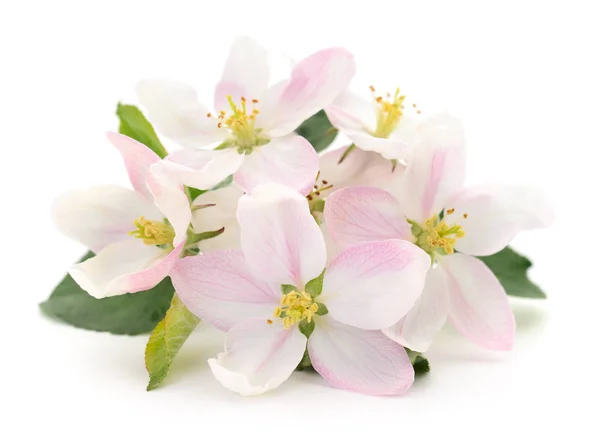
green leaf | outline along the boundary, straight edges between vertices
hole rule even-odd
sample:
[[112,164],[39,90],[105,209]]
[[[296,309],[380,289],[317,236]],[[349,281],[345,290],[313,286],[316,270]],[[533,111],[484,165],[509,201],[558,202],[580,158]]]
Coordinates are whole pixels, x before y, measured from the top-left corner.
[[496,276],[508,294],[512,296],[530,298],[542,299],[546,298],[546,294],[535,284],[528,278],[527,273],[528,269],[532,266],[532,262],[527,258],[519,254],[508,246],[499,252],[490,256],[479,257],[492,271]]
[[126,105],[119,103],[117,107],[116,113],[120,121],[119,132],[134,139],[148,147],[157,154],[161,159],[169,154],[158,138],[152,126],[139,109],[133,105]]
[[320,275],[314,279],[309,281],[305,286],[305,291],[313,297],[313,298],[321,294],[323,285],[323,280],[326,270],[324,269]]
[[331,124],[323,110],[322,110],[317,113],[302,123],[296,130],[297,134],[306,138],[317,152],[322,151],[332,143],[336,137],[338,132]]
[[299,329],[302,334],[309,338],[315,328],[315,323],[312,319],[310,323],[306,320],[302,320],[299,325]]
[[291,285],[283,284],[281,286],[282,294],[284,295],[297,290],[295,286]]
[[430,365],[428,360],[420,353],[406,348],[406,351],[413,366],[414,371],[416,376],[422,375],[430,371]]
[[[47,300],[39,305],[43,312],[76,327],[103,332],[109,332],[115,334],[135,335],[150,332],[164,316],[169,306],[174,291],[170,279],[166,279],[150,290],[133,294],[128,294],[100,299],[93,298],[82,289],[68,274],[58,285]],[[80,260],[86,260],[95,255],[90,252]]]
[[157,387],[166,377],[177,354],[189,336],[201,320],[191,313],[180,300],[178,296],[174,295],[171,305],[164,318],[156,327],[152,333],[147,344],[145,354],[145,364],[150,378],[146,389],[149,391]]

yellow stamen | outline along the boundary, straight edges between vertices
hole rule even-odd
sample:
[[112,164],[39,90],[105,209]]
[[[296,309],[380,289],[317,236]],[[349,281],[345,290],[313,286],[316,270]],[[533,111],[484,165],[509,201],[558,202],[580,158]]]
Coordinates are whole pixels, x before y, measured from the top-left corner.
[[310,295],[303,291],[300,292],[292,291],[283,295],[281,299],[281,306],[275,309],[274,316],[283,320],[283,324],[286,329],[306,319],[309,324],[317,312],[319,308],[318,304],[314,302]]
[[164,222],[147,220],[145,217],[141,216],[133,221],[136,230],[129,232],[130,235],[143,240],[144,244],[149,245],[158,245],[156,246],[168,245],[172,246],[173,239],[175,238],[175,232],[171,225]]
[[[377,114],[377,122],[376,127],[372,135],[379,138],[388,138],[396,128],[403,114],[402,110],[404,101],[406,96],[400,94],[400,90],[396,89],[394,95],[388,94],[386,95],[387,99],[385,99],[381,96],[374,96],[374,100],[376,104]],[[371,85],[369,90],[374,94],[375,90]]]
[[[425,221],[423,226],[417,226],[416,238],[416,244],[429,254],[443,250],[446,254],[450,254],[454,253],[454,248],[456,240],[465,236],[464,231],[460,225],[455,224],[449,225],[443,220],[439,220],[438,215],[435,215]],[[455,209],[449,209],[446,213],[452,214]]]

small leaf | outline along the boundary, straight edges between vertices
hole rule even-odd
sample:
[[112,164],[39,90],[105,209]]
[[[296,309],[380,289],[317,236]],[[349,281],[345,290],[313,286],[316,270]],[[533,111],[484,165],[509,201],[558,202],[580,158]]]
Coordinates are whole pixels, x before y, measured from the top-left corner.
[[338,132],[331,124],[323,110],[322,110],[303,122],[296,130],[297,134],[306,138],[317,152],[322,151],[332,143],[336,137]]
[[164,319],[156,326],[149,339],[146,347],[145,356],[145,365],[150,377],[147,389],[149,391],[155,388],[165,379],[169,372],[173,362],[177,354],[189,336],[201,320],[190,312],[180,300],[178,296],[174,295],[171,305],[166,314]]
[[126,105],[119,103],[117,107],[116,113],[120,121],[119,132],[134,139],[150,148],[153,151],[161,158],[166,157],[168,153],[164,146],[163,146],[150,123],[136,106],[132,105]]
[[220,228],[220,229],[212,231],[208,231],[200,233],[188,234],[188,238],[185,245],[197,244],[196,243],[216,237],[223,233],[225,231],[225,227]]
[[[100,299],[93,298],[77,284],[68,274],[63,279],[53,291],[49,298],[39,305],[43,312],[76,327],[103,332],[118,334],[135,335],[150,332],[163,318],[169,306],[174,291],[170,279],[167,278],[150,290],[133,294],[128,294]],[[80,260],[83,261],[95,255],[90,252]]]
[[492,271],[496,276],[508,294],[512,296],[530,298],[542,299],[546,298],[545,293],[527,277],[527,270],[532,266],[532,262],[527,258],[519,254],[508,246],[499,252],[490,256],[479,257]]
[[313,297],[313,298],[321,294],[323,286],[323,281],[326,269],[324,269],[320,275],[314,279],[305,284],[305,291]]
[[302,320],[299,325],[299,329],[302,334],[309,338],[315,328],[315,323],[312,319],[310,323],[306,320]]
[[420,353],[406,348],[406,351],[413,366],[414,371],[416,376],[422,375],[426,373],[430,372],[430,365],[428,360]]
[[282,294],[284,294],[284,295],[297,290],[295,286],[291,285],[283,284],[281,286]]

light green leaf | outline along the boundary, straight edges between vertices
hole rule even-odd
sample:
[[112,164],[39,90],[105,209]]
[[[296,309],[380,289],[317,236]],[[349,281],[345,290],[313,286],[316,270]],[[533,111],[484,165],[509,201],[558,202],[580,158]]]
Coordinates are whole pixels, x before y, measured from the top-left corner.
[[[77,284],[68,274],[58,285],[47,300],[39,305],[44,313],[77,327],[92,330],[117,334],[135,335],[150,332],[163,317],[169,306],[174,291],[170,279],[166,279],[150,290],[133,294],[128,294],[100,299],[93,298]],[[95,255],[90,252],[80,260],[83,261]]]
[[305,291],[313,297],[313,298],[321,294],[323,285],[323,281],[326,269],[324,269],[320,275],[314,279],[309,281],[305,286]]
[[282,294],[287,294],[293,291],[297,291],[296,287],[292,285],[282,284],[281,286]]
[[156,327],[152,333],[147,344],[145,354],[145,364],[150,378],[147,387],[148,391],[154,389],[165,379],[169,372],[173,362],[177,354],[189,336],[201,320],[190,312],[180,300],[178,296],[174,295],[171,305],[162,321]]
[[331,124],[323,110],[322,110],[317,113],[302,123],[296,130],[297,134],[306,138],[317,152],[322,151],[332,143],[336,137],[338,132]]
[[530,298],[542,299],[546,298],[546,294],[535,284],[528,278],[527,273],[528,269],[532,266],[532,262],[527,258],[519,254],[508,246],[499,252],[490,256],[479,257],[492,271],[496,276],[508,294],[512,296]]
[[136,106],[132,105],[127,105],[119,103],[117,107],[116,113],[120,121],[119,132],[134,139],[150,148],[153,151],[161,158],[166,157],[168,153],[164,146],[163,146],[150,123]]

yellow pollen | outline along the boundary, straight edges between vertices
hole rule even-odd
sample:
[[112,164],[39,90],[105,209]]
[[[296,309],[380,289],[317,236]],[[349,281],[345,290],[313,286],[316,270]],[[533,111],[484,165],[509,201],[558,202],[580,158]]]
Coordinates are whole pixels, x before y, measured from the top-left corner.
[[[456,240],[465,236],[464,231],[460,225],[455,224],[449,225],[443,220],[440,221],[438,215],[435,215],[426,220],[423,227],[413,223],[413,228],[416,229],[415,235],[416,239],[416,244],[429,254],[443,250],[446,254],[450,254],[454,253],[454,248]],[[449,209],[446,213],[452,214],[455,209]]]
[[[235,144],[241,149],[240,153],[249,153],[255,146],[265,144],[269,140],[260,136],[261,130],[255,127],[255,122],[256,118],[259,113],[259,109],[255,107],[259,100],[253,99],[248,100],[246,97],[240,97],[239,105],[234,101],[231,95],[227,95],[227,101],[229,105],[229,110],[220,110],[216,119],[218,128],[224,128],[229,129],[235,141]],[[210,113],[206,116],[212,117]]]
[[283,319],[283,326],[287,329],[305,319],[310,323],[317,312],[319,308],[318,304],[314,302],[310,295],[303,291],[300,292],[292,291],[283,295],[280,304],[282,305],[277,307],[274,312],[274,317]]
[[396,89],[395,94],[386,94],[387,99],[375,94],[375,89],[370,85],[370,89],[373,94],[376,107],[377,117],[376,115],[377,121],[376,127],[372,135],[379,138],[388,138],[396,128],[403,114],[403,103],[406,97],[400,94],[400,89]]
[[175,237],[175,232],[171,225],[164,222],[149,220],[142,216],[133,221],[136,230],[129,232],[130,235],[136,238],[143,240],[144,244],[149,245],[158,245],[156,246],[167,245],[172,246],[172,243]]

